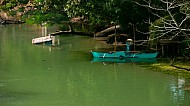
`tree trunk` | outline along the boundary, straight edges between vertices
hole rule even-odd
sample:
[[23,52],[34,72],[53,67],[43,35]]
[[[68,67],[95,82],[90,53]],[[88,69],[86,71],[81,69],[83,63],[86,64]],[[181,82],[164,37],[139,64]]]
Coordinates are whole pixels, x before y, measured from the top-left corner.
[[72,34],[81,35],[90,36],[95,37],[93,36],[100,37],[108,37],[108,35],[115,33],[115,31],[119,29],[120,27],[120,25],[113,26],[106,29],[102,31],[95,33],[97,34],[84,32],[77,31],[77,32],[73,30],[73,22],[65,21],[64,21],[61,23],[69,25],[69,29],[71,30],[67,31],[58,31],[54,33],[51,33],[52,36],[63,34]]
[[106,35],[106,37],[112,33],[114,33],[116,29],[117,31],[120,27],[120,25],[116,25],[116,27],[114,26],[108,28],[102,31],[96,33],[95,36],[98,37],[105,37]]
[[0,15],[0,24],[4,24],[4,21],[1,17]]
[[64,34],[72,34],[85,36],[89,36],[93,37],[95,35],[92,33],[81,32],[77,31],[78,32],[73,31],[69,30],[71,31],[59,31],[49,34],[53,36]]

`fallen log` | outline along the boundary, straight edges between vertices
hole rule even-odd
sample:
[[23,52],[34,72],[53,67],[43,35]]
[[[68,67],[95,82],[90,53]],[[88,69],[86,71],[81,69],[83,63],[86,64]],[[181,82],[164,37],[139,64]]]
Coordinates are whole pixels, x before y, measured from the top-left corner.
[[91,33],[78,31],[74,31],[73,28],[73,23],[77,23],[76,22],[68,21],[63,21],[62,24],[67,24],[69,27],[69,31],[58,31],[54,33],[49,34],[53,36],[64,34],[70,34],[81,35],[85,36],[98,37],[108,37],[108,35],[115,33],[115,31],[119,29],[120,27],[120,25],[113,26],[106,29],[102,31],[95,33],[97,34]]
[[4,24],[22,24],[26,22],[21,21],[17,20],[19,21],[15,20],[4,20]]
[[115,37],[116,39],[116,40],[119,44],[120,43],[125,44],[127,39],[128,39],[128,36],[125,34],[120,34],[114,35],[116,34],[112,34],[108,36],[106,43],[111,44],[113,44],[115,41]]
[[68,25],[69,29],[68,31],[57,31],[53,33],[49,34],[52,36],[54,36],[64,34],[71,34],[85,36],[89,36],[93,37],[94,35],[94,33],[83,32],[79,31],[74,31],[73,26],[74,23],[80,23],[78,22],[67,21],[63,21],[60,23]]
[[95,36],[98,37],[106,37],[104,36],[108,37],[106,36],[110,35],[110,33],[114,33],[116,29],[117,31],[120,27],[120,25],[115,25],[117,26],[113,26],[106,29],[102,31],[96,33]]
[[89,36],[93,37],[95,35],[92,33],[81,32],[67,31],[58,31],[53,33],[52,33],[49,35],[54,36],[64,34],[72,34],[76,35]]
[[177,68],[178,69],[182,69],[188,71],[190,71],[190,69],[181,67],[171,64],[171,66]]
[[4,24],[5,21],[1,18],[1,15],[0,17],[0,24]]

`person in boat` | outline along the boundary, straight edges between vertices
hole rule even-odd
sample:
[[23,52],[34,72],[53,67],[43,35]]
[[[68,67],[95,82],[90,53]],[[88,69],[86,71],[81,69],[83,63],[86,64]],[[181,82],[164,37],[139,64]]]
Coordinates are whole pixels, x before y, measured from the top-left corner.
[[130,47],[133,43],[132,39],[127,39],[126,42],[126,51],[129,52],[130,51]]

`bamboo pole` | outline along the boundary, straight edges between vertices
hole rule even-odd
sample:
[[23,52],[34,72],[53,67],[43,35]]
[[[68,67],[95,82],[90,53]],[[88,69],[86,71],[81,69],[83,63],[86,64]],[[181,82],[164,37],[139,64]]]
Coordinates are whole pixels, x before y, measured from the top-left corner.
[[135,50],[135,38],[136,40],[135,35],[136,37],[135,32],[135,27],[133,23],[133,28],[134,40],[133,39],[134,43],[133,41],[134,47],[134,52]]
[[114,53],[116,50],[117,41],[116,34],[116,22],[115,24],[115,38],[114,49]]

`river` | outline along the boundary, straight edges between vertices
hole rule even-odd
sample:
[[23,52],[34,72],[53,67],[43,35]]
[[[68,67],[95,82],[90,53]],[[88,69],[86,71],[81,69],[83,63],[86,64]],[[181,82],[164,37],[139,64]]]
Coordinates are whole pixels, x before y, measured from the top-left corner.
[[[189,80],[145,69],[132,62],[121,63],[99,62],[92,62],[92,56],[90,52],[92,50],[98,50],[102,48],[107,48],[107,45],[95,40],[91,37],[72,35],[68,35],[56,36],[56,41],[54,45],[33,45],[31,42],[33,38],[38,37],[44,34],[43,29],[38,26],[26,25],[14,25],[0,26],[0,106],[189,106],[190,102],[190,92],[183,89],[183,87],[190,84]],[[48,27],[47,32],[49,33],[54,32],[58,29],[55,27]]]

